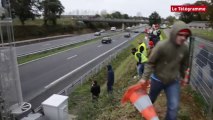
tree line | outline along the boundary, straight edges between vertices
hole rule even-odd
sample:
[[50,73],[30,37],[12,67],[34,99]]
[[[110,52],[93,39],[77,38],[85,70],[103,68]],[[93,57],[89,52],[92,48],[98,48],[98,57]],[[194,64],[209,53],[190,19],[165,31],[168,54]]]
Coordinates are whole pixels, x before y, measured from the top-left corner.
[[207,7],[207,12],[186,12],[178,13],[177,16],[179,16],[179,19],[187,23],[189,23],[193,21],[210,21],[212,28],[213,26],[213,0],[209,1],[198,1],[193,4],[183,4],[186,5],[206,5]]
[[[26,20],[30,19],[34,20],[37,17],[43,17],[44,25],[48,25],[48,23],[53,24],[51,25],[56,25],[57,23],[57,19],[60,18],[61,15],[64,11],[64,7],[59,0],[9,0],[10,2],[12,17],[13,18],[18,18],[22,24],[23,25],[24,25]],[[5,3],[1,2],[2,6],[6,6]]]

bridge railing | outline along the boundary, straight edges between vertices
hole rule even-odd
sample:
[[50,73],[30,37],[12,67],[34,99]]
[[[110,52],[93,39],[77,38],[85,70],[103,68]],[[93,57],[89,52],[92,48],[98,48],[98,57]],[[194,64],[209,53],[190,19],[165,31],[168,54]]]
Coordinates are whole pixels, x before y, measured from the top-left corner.
[[190,78],[190,83],[192,87],[195,91],[201,95],[204,100],[205,104],[204,107],[209,119],[212,120],[213,118],[213,43],[197,37],[196,37],[192,39],[190,43],[190,53],[191,51],[190,58],[191,69]]

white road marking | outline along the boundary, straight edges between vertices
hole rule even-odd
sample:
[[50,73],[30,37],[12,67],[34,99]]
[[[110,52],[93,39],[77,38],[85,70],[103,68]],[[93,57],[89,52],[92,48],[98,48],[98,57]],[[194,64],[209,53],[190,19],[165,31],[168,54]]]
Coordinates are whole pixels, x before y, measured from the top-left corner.
[[127,40],[125,40],[125,41],[118,45],[109,50],[102,54],[93,59],[88,62],[84,64],[72,71],[59,78],[43,88],[47,89],[51,87],[59,82],[63,80],[74,73],[86,66],[98,59],[107,54],[115,49],[119,47],[129,41]]
[[99,47],[104,46],[102,45],[98,45],[100,46],[96,46]]
[[67,60],[69,60],[78,56],[79,55],[73,55],[75,56],[68,57]]
[[[70,49],[68,49],[64,51],[59,52],[46,56],[36,59],[32,60],[31,61],[20,64],[17,66],[22,66],[30,63],[35,62],[42,59],[52,56],[56,55],[57,54],[69,51],[72,49],[76,49],[77,48],[72,48]],[[115,35],[111,35],[113,36],[116,37],[114,36],[119,36],[121,34],[117,34]],[[86,44],[84,45],[82,46],[84,46],[88,45]],[[73,43],[75,42],[70,42]],[[38,52],[33,52],[36,53]],[[48,50],[48,49],[47,48],[47,50]]]
[[49,43],[42,45],[43,46],[47,46],[52,44],[47,44]]

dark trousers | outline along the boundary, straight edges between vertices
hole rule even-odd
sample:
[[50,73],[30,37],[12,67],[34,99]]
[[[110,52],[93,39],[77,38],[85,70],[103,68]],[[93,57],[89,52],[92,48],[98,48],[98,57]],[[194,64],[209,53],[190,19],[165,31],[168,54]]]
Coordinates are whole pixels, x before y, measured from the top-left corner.
[[111,85],[107,85],[107,91],[108,93],[112,93],[113,91],[113,86]]

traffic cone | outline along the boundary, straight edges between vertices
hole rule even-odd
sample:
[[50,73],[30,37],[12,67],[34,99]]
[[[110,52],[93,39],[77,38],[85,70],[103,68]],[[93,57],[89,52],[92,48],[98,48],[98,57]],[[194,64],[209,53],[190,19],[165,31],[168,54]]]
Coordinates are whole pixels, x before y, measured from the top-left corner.
[[185,76],[183,80],[181,82],[182,87],[183,86],[187,84],[189,84],[184,81],[188,81],[190,77],[190,68],[188,68],[185,72]]
[[125,93],[122,99],[121,103],[123,104],[127,102],[127,101],[131,101],[131,102],[137,109],[146,120],[159,120],[159,119],[155,111],[155,108],[154,108],[150,99],[146,92],[147,87],[148,83],[146,83],[142,85],[141,84],[137,84],[130,87],[128,89]]

